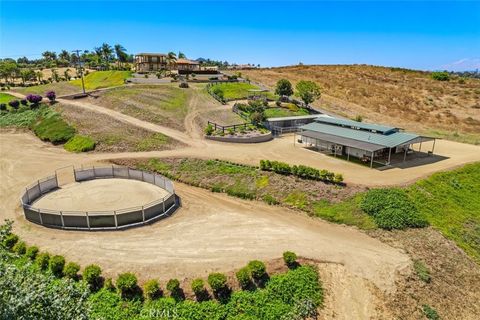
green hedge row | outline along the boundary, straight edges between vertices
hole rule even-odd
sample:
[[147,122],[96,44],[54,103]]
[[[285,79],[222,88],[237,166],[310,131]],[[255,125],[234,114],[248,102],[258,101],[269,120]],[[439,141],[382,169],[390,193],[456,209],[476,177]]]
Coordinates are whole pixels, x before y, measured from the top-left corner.
[[[84,269],[81,281],[78,273],[80,269],[79,265],[71,262],[66,264],[63,256],[51,256],[47,252],[40,253],[37,247],[29,247],[10,231],[12,222],[0,226],[0,289],[0,310],[3,316],[9,319],[84,319],[148,320],[173,318],[186,320],[207,319],[299,319],[315,317],[318,307],[323,303],[323,290],[318,276],[318,272],[313,266],[298,266],[283,274],[274,275],[268,279],[264,262],[252,260],[244,269],[243,278],[249,281],[251,276],[255,281],[265,280],[262,287],[232,292],[228,286],[227,277],[221,273],[210,273],[207,282],[218,301],[210,298],[206,289],[204,279],[194,279],[190,285],[198,301],[186,301],[178,279],[171,279],[166,286],[170,297],[165,296],[157,280],[150,280],[145,283],[143,290],[138,286],[137,277],[131,273],[120,274],[114,284],[111,279],[102,279],[100,266],[91,265]],[[287,251],[284,256],[291,255],[284,260],[290,268],[296,257]]]
[[276,173],[287,175],[293,175],[300,178],[305,179],[318,180],[335,183],[339,184],[343,182],[343,174],[336,174],[327,170],[320,170],[312,167],[301,165],[295,165],[291,166],[286,163],[278,161],[260,160],[260,169],[266,171],[272,171]]

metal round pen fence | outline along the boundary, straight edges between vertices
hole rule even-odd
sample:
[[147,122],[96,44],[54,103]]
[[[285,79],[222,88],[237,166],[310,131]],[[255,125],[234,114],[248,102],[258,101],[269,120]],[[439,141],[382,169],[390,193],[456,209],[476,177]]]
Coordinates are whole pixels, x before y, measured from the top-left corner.
[[173,185],[171,181],[160,175],[126,167],[111,166],[107,167],[72,168],[74,180],[78,182],[96,179],[121,178],[141,181],[155,185],[165,190],[169,193],[162,198],[141,206],[109,211],[60,211],[38,208],[31,205],[40,197],[60,187],[57,171],[54,175],[42,179],[27,187],[21,198],[21,203],[27,220],[48,227],[82,230],[110,230],[121,229],[146,224],[171,215],[177,207],[177,201]]

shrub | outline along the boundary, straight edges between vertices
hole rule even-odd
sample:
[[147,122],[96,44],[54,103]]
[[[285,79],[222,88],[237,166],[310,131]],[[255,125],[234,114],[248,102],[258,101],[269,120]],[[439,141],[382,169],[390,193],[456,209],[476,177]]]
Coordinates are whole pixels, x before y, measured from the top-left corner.
[[19,240],[19,237],[16,235],[11,233],[11,234],[6,235],[3,241],[3,246],[9,250],[11,250],[14,246]]
[[38,105],[42,100],[43,99],[42,96],[34,94],[30,94],[26,96],[26,100],[33,104],[34,105]]
[[180,88],[189,88],[189,84],[186,82],[181,82],[179,85]]
[[5,111],[7,109],[7,105],[4,103],[0,103],[0,111]]
[[257,260],[253,260],[248,263],[248,267],[253,278],[257,280],[263,278],[266,273],[266,269],[265,264],[261,261]]
[[20,255],[21,255],[25,254],[26,250],[26,246],[25,242],[21,241],[18,241],[12,248],[14,252]]
[[420,216],[417,209],[410,200],[404,190],[396,188],[389,188],[385,189],[373,189],[368,191],[362,199],[360,203],[360,207],[364,212],[373,217],[377,225],[381,228],[389,230],[394,229],[403,229],[411,227],[424,227],[429,224],[425,219]]
[[238,282],[243,289],[244,287],[244,289],[249,287],[251,283],[251,273],[249,268],[248,267],[244,267],[242,268],[236,272],[236,277]]
[[423,304],[425,305],[422,305],[422,310],[426,318],[430,320],[439,320],[441,319],[436,310],[427,304]]
[[25,254],[26,257],[33,261],[36,257],[39,251],[38,247],[34,246],[30,246],[32,247],[28,247]]
[[214,127],[210,124],[209,124],[205,127],[204,131],[207,136],[211,136],[212,135],[214,131]]
[[32,125],[32,129],[37,136],[42,140],[51,142],[55,144],[63,143],[69,140],[73,137],[75,133],[75,129],[67,124],[59,115],[54,115],[49,117],[38,119],[40,120]]
[[95,289],[99,288],[101,281],[101,269],[98,265],[92,264],[93,265],[88,265],[84,270],[82,274],[82,276],[83,280],[89,284],[91,288]]
[[112,278],[107,278],[104,282],[104,286],[103,286],[106,290],[110,291],[114,291],[115,290],[115,286],[114,286]]
[[134,293],[137,287],[137,277],[132,273],[126,272],[128,273],[123,273],[118,276],[116,283],[117,288],[119,289],[121,293],[124,297]]
[[11,106],[13,109],[17,109],[19,107],[20,103],[18,100],[13,100],[8,103],[10,107]]
[[50,256],[50,254],[46,252],[41,252],[43,253],[39,253],[36,257],[35,262],[41,270],[46,270],[49,264]]
[[333,182],[338,184],[339,183],[343,182],[343,175],[338,173],[334,175]]
[[72,262],[68,262],[70,263],[66,264],[63,270],[63,274],[68,278],[76,280],[78,277],[78,273],[80,269],[80,266],[76,263]]
[[269,194],[267,194],[263,196],[263,201],[270,205],[278,205],[280,203],[276,198]]
[[91,138],[87,136],[77,135],[74,136],[74,137],[69,140],[68,141],[64,146],[65,150],[72,152],[85,152],[90,151],[95,149],[95,141]]
[[429,269],[427,267],[422,261],[418,260],[414,260],[414,264],[413,266],[416,273],[422,281],[428,283],[431,281],[431,277]]
[[276,85],[275,94],[279,95],[280,96],[290,96],[294,93],[293,90],[292,85],[290,81],[286,79],[279,79]]
[[54,91],[50,91],[46,93],[46,97],[51,101],[49,102],[54,102],[56,98],[56,95]]
[[432,72],[431,74],[431,78],[435,80],[442,81],[449,81],[450,79],[450,77],[449,73],[444,71],[445,72]]
[[25,99],[21,99],[20,102],[23,106],[27,106],[28,105],[28,101]]
[[285,251],[283,254],[283,259],[286,265],[290,267],[295,265],[296,264],[297,256],[294,252],[289,251]]
[[153,279],[148,281],[144,284],[143,292],[144,292],[145,299],[149,300],[153,300],[161,296],[161,292],[159,282]]
[[208,282],[213,291],[218,293],[220,291],[226,288],[227,283],[227,279],[225,275],[221,273],[210,273],[208,277]]
[[53,274],[58,277],[61,277],[63,274],[63,270],[65,265],[65,261],[64,257],[59,255],[54,255],[49,261],[49,268],[52,273]]
[[180,287],[180,283],[178,279],[171,279],[167,282],[167,286],[166,287],[169,292],[170,290],[171,295],[174,296],[179,291]]
[[198,278],[192,281],[191,286],[192,290],[197,296],[202,295],[205,291],[205,287],[204,282],[202,279]]

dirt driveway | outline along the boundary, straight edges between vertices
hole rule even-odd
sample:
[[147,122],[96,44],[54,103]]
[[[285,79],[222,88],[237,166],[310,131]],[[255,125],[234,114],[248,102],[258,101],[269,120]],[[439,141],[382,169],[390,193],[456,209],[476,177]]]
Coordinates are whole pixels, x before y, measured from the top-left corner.
[[0,162],[1,198],[0,219],[13,218],[16,222],[16,230],[27,242],[36,244],[42,248],[66,257],[83,265],[94,263],[100,264],[107,274],[113,276],[117,273],[129,270],[138,272],[143,278],[158,277],[162,278],[203,276],[214,270],[227,271],[237,268],[252,259],[266,260],[280,257],[283,251],[288,249],[310,258],[341,263],[354,275],[367,279],[382,289],[393,290],[396,272],[408,266],[410,261],[407,255],[372,238],[352,228],[336,225],[313,219],[284,208],[268,206],[255,202],[241,200],[176,183],[176,190],[182,200],[182,206],[173,217],[146,227],[116,232],[74,232],[49,229],[26,222],[19,205],[19,197],[25,185],[50,173],[57,168],[72,164],[91,164],[90,155],[69,153],[41,142],[31,134],[1,134],[0,143],[2,156]]

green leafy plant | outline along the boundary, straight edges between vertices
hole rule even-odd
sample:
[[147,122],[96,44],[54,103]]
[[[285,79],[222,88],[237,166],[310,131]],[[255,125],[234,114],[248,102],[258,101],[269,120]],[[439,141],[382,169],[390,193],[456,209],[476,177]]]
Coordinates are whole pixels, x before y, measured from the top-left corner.
[[198,279],[194,279],[191,284],[192,291],[198,296],[204,294],[205,290],[205,285],[203,279],[197,278]]
[[143,289],[144,295],[147,300],[153,300],[161,296],[161,291],[160,286],[158,281],[154,279],[152,279],[147,281],[144,285]]
[[19,241],[13,246],[12,250],[16,253],[20,255],[22,255],[26,253],[26,245],[24,241]]
[[77,135],[74,136],[74,137],[67,141],[64,146],[65,150],[78,153],[79,152],[85,152],[90,151],[95,149],[95,145],[96,145],[95,141],[91,138],[87,136]]
[[6,235],[3,241],[3,243],[4,247],[10,250],[14,247],[15,244],[19,241],[19,237],[17,235],[13,234],[10,234]]
[[265,264],[261,261],[257,260],[253,260],[248,263],[248,268],[250,271],[252,277],[256,280],[262,279],[266,274],[266,269]]
[[65,261],[64,257],[59,255],[54,255],[49,261],[49,268],[53,275],[57,276],[55,277],[59,277],[63,276],[63,270],[65,265]]
[[423,304],[425,305],[422,305],[422,310],[426,318],[430,320],[439,320],[441,319],[439,315],[436,310],[427,304]]
[[304,103],[308,106],[309,104],[313,102],[321,96],[321,92],[320,89],[316,83],[311,81],[306,81],[302,80],[297,83],[296,88],[296,95],[301,98]]
[[31,246],[27,248],[25,255],[28,258],[33,261],[36,257],[39,251],[38,247],[34,246]]
[[421,280],[427,283],[428,283],[431,281],[431,277],[430,272],[426,265],[420,260],[414,260],[414,262],[413,266],[416,273]]
[[90,288],[95,289],[93,290],[100,288],[101,280],[101,269],[98,265],[92,264],[87,266],[86,266],[82,274],[82,277],[84,281],[88,284],[89,284]]
[[210,124],[209,124],[205,127],[204,131],[205,133],[205,135],[210,136],[212,135],[214,131],[214,127]]
[[107,278],[104,282],[104,288],[109,291],[114,291],[115,289],[115,288],[112,278]]
[[445,72],[433,72],[431,73],[431,77],[433,80],[442,81],[448,81],[450,80],[450,76],[448,72],[444,71]]
[[80,265],[76,263],[72,262],[68,262],[63,269],[63,273],[66,277],[71,279],[76,280],[78,279],[78,273],[80,270]]
[[249,268],[247,267],[243,267],[236,272],[236,277],[238,282],[243,289],[248,288],[251,284],[251,273]]
[[295,265],[297,262],[297,255],[293,252],[289,251],[285,251],[283,254],[283,259],[286,265],[289,267],[295,266]]
[[175,296],[177,295],[179,290],[180,290],[180,283],[178,279],[170,279],[167,283],[167,287],[166,285],[167,290],[171,293],[171,296]]
[[50,256],[50,254],[46,252],[40,252],[36,257],[35,262],[38,266],[40,270],[46,270],[49,264]]
[[279,95],[280,96],[290,96],[294,93],[292,85],[290,81],[286,79],[279,79],[276,85],[275,94]]
[[72,138],[75,133],[75,129],[67,124],[58,114],[56,114],[46,117],[42,117],[36,122],[32,125],[32,129],[37,136],[42,140],[49,141],[54,144],[58,144],[66,142]]
[[119,275],[116,282],[116,286],[120,292],[123,298],[124,297],[128,297],[132,296],[135,292],[137,288],[137,277],[132,273],[126,272],[128,273],[123,273]]
[[218,292],[226,288],[227,283],[227,279],[225,275],[221,273],[210,273],[208,277],[208,282],[210,286],[214,292]]

